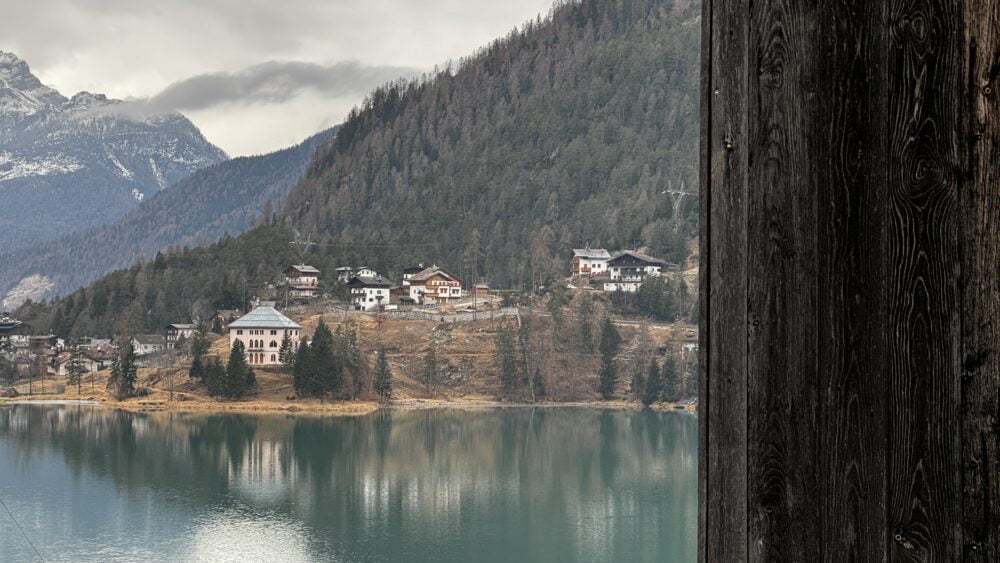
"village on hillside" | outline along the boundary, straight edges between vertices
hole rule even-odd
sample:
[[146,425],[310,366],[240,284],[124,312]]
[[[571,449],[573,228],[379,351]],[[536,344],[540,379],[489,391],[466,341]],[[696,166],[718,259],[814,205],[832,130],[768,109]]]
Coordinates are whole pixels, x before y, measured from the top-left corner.
[[[274,401],[315,398],[383,399],[376,371],[396,381],[395,399],[440,399],[588,401],[599,399],[651,403],[666,401],[684,406],[695,401],[698,342],[693,291],[689,289],[698,273],[638,251],[611,252],[601,248],[571,250],[564,283],[546,290],[542,297],[493,288],[483,279],[464,281],[441,266],[420,264],[401,270],[393,280],[369,266],[340,266],[330,278],[309,264],[291,264],[282,272],[282,282],[262,284],[241,308],[216,309],[209,318],[183,318],[149,334],[65,337],[35,333],[30,325],[4,314],[0,319],[0,396],[46,397],[74,392],[100,398],[127,354],[138,376],[136,384],[147,405],[159,404],[154,398],[168,391],[168,400],[195,400],[217,395],[194,380],[196,367],[227,359],[237,348],[248,373],[255,373],[255,395],[263,398],[264,382]],[[304,393],[294,369],[296,353],[314,346],[319,325],[336,330],[335,338],[353,341],[356,355],[351,393],[341,390],[347,383],[316,393]],[[649,363],[671,370],[662,390],[648,391]]]

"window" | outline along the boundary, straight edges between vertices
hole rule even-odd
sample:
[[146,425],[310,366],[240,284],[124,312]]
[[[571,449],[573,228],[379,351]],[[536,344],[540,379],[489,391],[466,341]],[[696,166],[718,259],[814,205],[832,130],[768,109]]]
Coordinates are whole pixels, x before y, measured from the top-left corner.
[[278,345],[276,341],[272,340],[270,343],[270,347],[274,348],[278,347]]
[[277,330],[273,330],[273,328],[270,332],[271,335],[275,335],[277,334]]
[[244,332],[240,329],[237,330],[237,335],[242,335],[243,333]]
[[271,354],[270,359],[271,362],[275,362],[276,360],[275,354]]

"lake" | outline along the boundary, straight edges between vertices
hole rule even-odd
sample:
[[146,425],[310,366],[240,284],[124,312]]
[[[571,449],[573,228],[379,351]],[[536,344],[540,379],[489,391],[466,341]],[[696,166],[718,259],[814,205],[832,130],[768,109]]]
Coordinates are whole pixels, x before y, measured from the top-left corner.
[[0,561],[38,560],[28,540],[49,561],[517,561],[695,561],[697,534],[697,418],[683,413],[560,407],[472,409],[383,410],[361,417],[170,413],[136,414],[94,406],[0,406],[0,498],[15,518],[0,506]]

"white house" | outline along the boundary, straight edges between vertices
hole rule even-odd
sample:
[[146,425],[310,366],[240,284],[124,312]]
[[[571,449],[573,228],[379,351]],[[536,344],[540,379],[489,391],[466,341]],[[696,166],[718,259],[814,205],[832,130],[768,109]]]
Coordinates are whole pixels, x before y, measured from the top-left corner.
[[282,341],[286,335],[290,338],[293,350],[297,349],[300,336],[301,326],[272,307],[261,306],[229,324],[230,348],[238,341],[242,342],[246,350],[248,362],[252,365],[259,366],[280,365],[279,351]]
[[571,260],[571,275],[590,276],[598,277],[605,274],[607,270],[607,264],[611,257],[610,253],[605,249],[573,249],[573,256]]
[[166,326],[166,347],[169,349],[174,349],[178,341],[182,338],[186,340],[190,339],[197,330],[197,326],[193,324],[186,324],[177,323]]
[[346,284],[350,290],[352,307],[356,310],[363,311],[368,311],[375,310],[381,306],[383,307],[389,304],[390,296],[391,282],[384,278],[376,276],[372,277],[355,276]]
[[462,295],[461,281],[455,276],[436,266],[433,266],[409,277],[409,296],[415,303],[424,304],[447,303],[460,299]]
[[285,272],[285,281],[288,288],[288,296],[292,298],[314,298],[318,290],[319,280],[319,270],[314,267],[303,264],[290,266]]
[[639,253],[626,251],[619,254],[607,262],[607,269],[609,280],[604,283],[604,291],[619,291],[636,292],[646,277],[660,276],[667,263],[663,260]]
[[360,266],[354,270],[352,277],[371,278],[379,277],[379,274],[373,269],[366,266]]
[[348,266],[343,266],[335,269],[336,276],[338,280],[344,283],[348,282],[353,275],[353,268]]
[[419,264],[416,266],[408,267],[403,269],[402,274],[402,287],[409,287],[410,283],[410,278],[419,273],[423,271],[425,268],[423,264]]
[[156,352],[163,351],[166,347],[166,340],[163,335],[145,334],[137,334],[130,339],[137,356],[142,356]]

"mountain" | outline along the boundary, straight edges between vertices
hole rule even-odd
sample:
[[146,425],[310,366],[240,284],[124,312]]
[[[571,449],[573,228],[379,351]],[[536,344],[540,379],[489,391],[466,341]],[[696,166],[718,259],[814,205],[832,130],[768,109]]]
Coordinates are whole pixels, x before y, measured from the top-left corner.
[[[669,0],[587,0],[558,3],[547,18],[535,20],[435,75],[418,81],[396,83],[377,90],[339,127],[336,138],[317,151],[304,178],[292,190],[277,220],[207,247],[167,253],[150,262],[133,265],[50,304],[27,303],[15,314],[37,327],[51,327],[60,334],[121,334],[186,320],[214,307],[237,307],[261,285],[276,278],[288,263],[305,261],[319,267],[329,282],[335,266],[367,264],[390,276],[417,262],[435,262],[468,282],[474,270],[500,289],[547,286],[568,273],[569,249],[587,244],[613,249],[643,247],[671,261],[685,258],[697,231],[698,112],[700,28],[698,3]],[[297,236],[316,244],[305,246],[287,244]]]
[[26,297],[37,298],[63,293],[81,286],[113,270],[127,266],[172,246],[190,246],[213,241],[226,234],[238,234],[248,230],[257,219],[269,217],[281,205],[290,189],[301,177],[315,149],[333,136],[333,128],[315,135],[293,147],[260,156],[240,157],[207,167],[186,177],[167,190],[161,191],[109,225],[10,253],[0,254],[0,295],[7,294],[2,304],[8,307],[18,306]]
[[0,224],[4,250],[13,250],[86,228],[108,224],[149,197],[193,172],[228,158],[223,151],[209,143],[189,120],[178,113],[132,118],[119,111],[123,102],[83,91],[68,99],[54,89],[44,85],[31,72],[27,63],[11,53],[0,51],[0,198],[3,202]]

